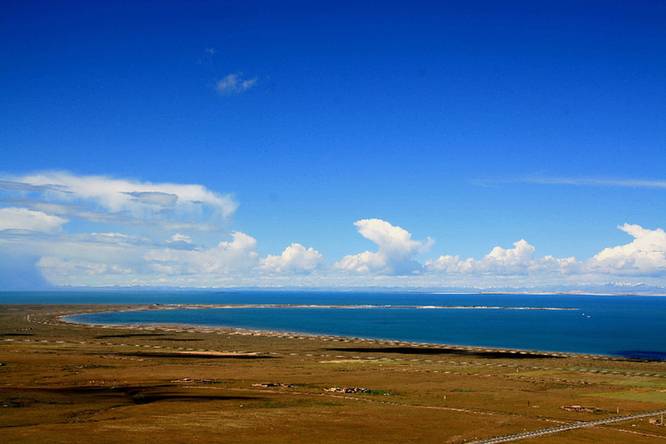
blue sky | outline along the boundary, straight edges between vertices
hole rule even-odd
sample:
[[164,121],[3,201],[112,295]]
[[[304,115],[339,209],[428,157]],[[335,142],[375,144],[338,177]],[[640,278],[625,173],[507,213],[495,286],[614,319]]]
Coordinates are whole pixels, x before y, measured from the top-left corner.
[[[133,272],[108,280],[103,270],[84,282],[70,276],[85,265],[81,257],[68,257],[64,243],[95,233],[117,233],[149,240],[152,247],[178,233],[189,237],[192,251],[207,251],[239,231],[255,238],[257,264],[295,242],[322,255],[313,269],[288,267],[306,284],[364,283],[367,276],[392,276],[393,280],[409,276],[409,285],[473,283],[481,273],[489,286],[514,275],[513,284],[554,283],[572,281],[632,280],[665,283],[664,255],[658,230],[666,225],[666,58],[666,6],[661,2],[479,2],[385,3],[380,7],[349,2],[162,2],[112,3],[20,1],[6,3],[0,27],[3,97],[0,133],[1,171],[4,181],[34,185],[36,173],[66,172],[69,186],[72,178],[101,177],[138,184],[194,184],[233,201],[238,208],[223,216],[215,203],[196,214],[179,206],[176,216],[152,210],[109,206],[108,195],[65,198],[46,192],[2,191],[0,206],[11,221],[44,216],[19,211],[24,208],[67,221],[39,228],[6,222],[0,234],[0,284],[20,266],[28,286],[45,276],[51,284],[155,284],[158,271],[146,269],[147,247],[125,252],[137,262],[118,266]],[[496,245],[508,250],[521,238],[536,248],[531,257],[575,258],[583,269],[545,277],[487,265],[472,265],[474,272],[448,268],[436,275],[426,264],[444,255],[481,261]],[[354,222],[375,219],[406,230],[423,245],[387,252]],[[633,239],[617,227],[626,224],[641,226],[658,238],[596,269],[588,262],[605,248],[626,245]],[[215,274],[246,276],[243,281],[211,279],[211,285],[294,282],[293,278],[258,277],[256,273],[216,267],[184,273],[203,281]],[[382,255],[376,267],[344,269],[341,260],[367,250]],[[72,203],[115,216],[103,223],[73,212]],[[207,225],[207,230],[174,228],[173,219]],[[68,209],[45,208],[44,202],[66,204]],[[155,220],[169,219],[171,225],[155,227]],[[167,285],[174,270],[161,272]],[[97,179],[84,186],[106,186]]]

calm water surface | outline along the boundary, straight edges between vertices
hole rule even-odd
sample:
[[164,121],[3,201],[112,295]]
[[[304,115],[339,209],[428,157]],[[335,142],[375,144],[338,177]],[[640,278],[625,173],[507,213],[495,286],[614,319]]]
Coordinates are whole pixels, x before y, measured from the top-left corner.
[[225,326],[426,342],[604,354],[639,358],[666,359],[666,297],[552,295],[500,295],[468,294],[448,295],[417,293],[307,292],[189,292],[62,292],[0,293],[0,303],[100,303],[273,304],[401,305],[420,306],[432,305],[577,308],[575,311],[501,310],[435,310],[408,308],[341,309],[321,308],[271,308],[176,310],[150,310],[138,312],[110,312],[76,316],[77,321],[90,323],[133,324],[177,323],[206,326]]

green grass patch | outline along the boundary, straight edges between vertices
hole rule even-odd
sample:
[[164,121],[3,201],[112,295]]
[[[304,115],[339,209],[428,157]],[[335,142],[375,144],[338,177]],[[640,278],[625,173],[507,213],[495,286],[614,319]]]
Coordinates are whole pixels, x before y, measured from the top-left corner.
[[372,395],[380,395],[385,396],[392,395],[393,393],[386,390],[374,389],[372,389],[365,393]]

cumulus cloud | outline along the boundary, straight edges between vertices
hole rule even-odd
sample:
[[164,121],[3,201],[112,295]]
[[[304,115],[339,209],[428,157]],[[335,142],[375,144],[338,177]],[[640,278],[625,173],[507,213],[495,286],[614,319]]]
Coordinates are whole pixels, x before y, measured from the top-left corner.
[[666,274],[666,233],[663,229],[659,228],[653,230],[645,228],[639,225],[626,223],[618,228],[634,238],[631,242],[618,246],[606,248],[599,252],[588,261],[587,266],[590,271],[607,273],[630,274]]
[[375,252],[367,251],[360,253],[346,256],[336,263],[335,267],[341,270],[363,273],[396,274],[408,274],[418,271],[421,267],[419,263],[415,261],[415,256],[419,253],[427,251],[434,242],[429,238],[424,241],[413,240],[409,232],[401,227],[393,225],[386,221],[379,219],[362,219],[354,223],[358,231],[362,236],[376,244],[378,248]]
[[3,189],[7,191],[30,193],[37,193],[45,201],[51,203],[61,203],[82,202],[101,207],[110,213],[127,212],[139,217],[163,214],[163,211],[172,209],[177,211],[195,213],[207,210],[225,217],[232,215],[238,206],[231,196],[218,194],[201,185],[193,184],[155,183],[101,176],[84,176],[63,172],[52,171],[30,174],[22,176],[5,177]]
[[494,247],[484,259],[489,267],[508,268],[520,267],[531,261],[535,248],[524,239],[520,239],[513,244],[513,248],[503,248],[499,246]]
[[483,258],[478,260],[473,258],[462,259],[458,256],[444,255],[426,263],[426,268],[430,270],[454,274],[469,274],[522,275],[537,272],[565,272],[575,266],[577,260],[573,257],[565,258],[556,258],[552,256],[546,256],[539,258],[534,258],[535,247],[523,239],[515,241],[512,248],[495,247]]
[[200,287],[237,284],[255,275],[258,268],[258,255],[256,251],[256,239],[242,232],[233,232],[229,239],[209,248],[199,247],[187,243],[187,247],[180,246],[188,236],[175,236],[178,240],[176,244],[167,242],[157,243],[148,239],[121,233],[108,232],[100,233],[64,234],[41,236],[16,235],[12,236],[0,236],[0,252],[6,253],[17,252],[40,258],[35,266],[51,284],[70,286],[89,286],[168,285]]
[[257,82],[257,78],[243,78],[242,74],[238,73],[232,73],[227,75],[217,82],[216,89],[219,93],[225,95],[240,94],[254,87]]
[[256,250],[256,239],[251,236],[241,232],[233,232],[231,241],[223,241],[213,248],[205,249],[186,250],[170,248],[151,249],[144,256],[150,267],[159,273],[178,274],[225,274],[235,272],[248,271],[255,267],[258,261],[258,254]]
[[141,253],[152,244],[150,240],[139,237],[116,232],[80,233],[70,234],[62,231],[45,233],[22,231],[0,231],[0,257],[15,256],[31,258],[38,271],[53,285],[98,286],[112,280],[115,285],[132,285],[128,280],[129,270],[140,269],[142,264]]
[[277,273],[295,273],[310,272],[317,268],[323,260],[323,256],[316,250],[312,248],[307,248],[298,243],[293,243],[284,249],[281,255],[269,255],[261,261],[262,268],[267,271]]
[[[257,239],[238,230],[224,235],[198,231],[194,242],[187,228],[164,228],[154,231],[152,226],[115,225],[108,220],[98,223],[73,224],[66,202],[40,204],[39,209],[14,206],[0,208],[0,260],[7,262],[16,257],[28,258],[49,282],[56,285],[87,286],[119,285],[206,287],[252,286],[408,286],[429,288],[459,286],[492,288],[500,286],[517,288],[540,285],[558,286],[619,281],[632,285],[645,283],[664,286],[666,275],[666,232],[660,228],[651,229],[626,223],[618,228],[631,237],[627,243],[600,249],[593,257],[581,260],[571,257],[541,256],[533,245],[522,238],[511,245],[495,246],[480,258],[443,255],[422,263],[416,259],[433,245],[432,239],[417,240],[405,229],[380,219],[361,219],[354,224],[360,235],[374,244],[376,248],[345,256],[332,264],[325,264],[323,255],[312,247],[293,242],[282,251],[260,256]],[[54,199],[88,200],[114,214],[134,205],[150,208],[179,207],[187,198],[179,189],[167,191],[113,191],[83,198],[76,187],[62,181],[56,184],[34,181],[4,187],[12,192],[27,193],[27,200],[34,193]],[[120,203],[106,201],[112,200],[119,196]],[[220,236],[229,236],[220,243]]]
[[21,230],[41,232],[52,232],[60,230],[63,225],[68,222],[67,219],[45,213],[40,211],[36,211],[24,208],[10,207],[5,208],[0,208],[0,231],[5,230]]

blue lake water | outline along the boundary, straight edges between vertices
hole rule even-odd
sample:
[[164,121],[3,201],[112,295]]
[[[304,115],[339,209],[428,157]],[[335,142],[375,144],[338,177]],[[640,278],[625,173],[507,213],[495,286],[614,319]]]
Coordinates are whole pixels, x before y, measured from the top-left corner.
[[402,308],[344,309],[318,308],[275,308],[150,310],[138,312],[110,312],[77,316],[78,322],[124,324],[176,323],[207,326],[223,326],[401,340],[408,341],[603,354],[637,358],[666,359],[666,298],[627,296],[455,294],[348,292],[224,291],[216,292],[176,291],[170,292],[62,292],[0,293],[0,303],[72,303],[259,304],[276,304],[395,305],[428,306],[432,305],[577,308],[573,311],[505,310],[455,310]]

